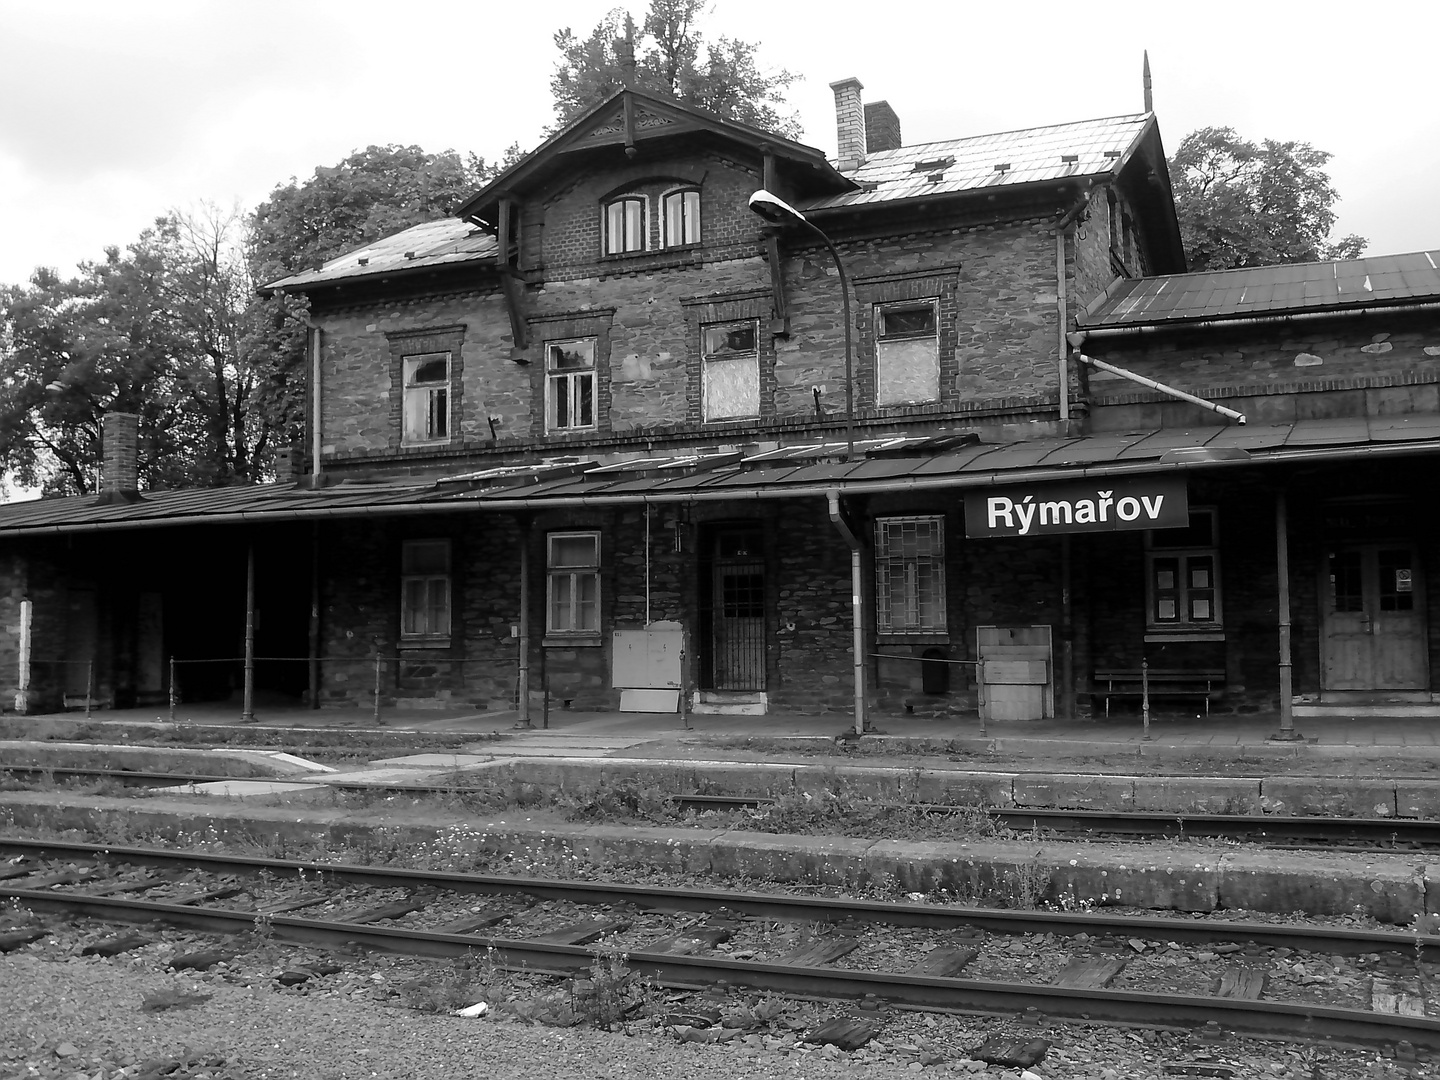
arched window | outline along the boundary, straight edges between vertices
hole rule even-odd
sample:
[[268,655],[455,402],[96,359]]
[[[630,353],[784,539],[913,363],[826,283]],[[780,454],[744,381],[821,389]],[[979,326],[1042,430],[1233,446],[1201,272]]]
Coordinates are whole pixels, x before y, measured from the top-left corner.
[[699,244],[701,237],[700,192],[696,189],[684,189],[668,193],[663,199],[664,221],[664,245],[668,248]]
[[646,250],[645,203],[643,197],[636,195],[626,195],[615,199],[606,204],[604,212],[604,254],[611,255]]

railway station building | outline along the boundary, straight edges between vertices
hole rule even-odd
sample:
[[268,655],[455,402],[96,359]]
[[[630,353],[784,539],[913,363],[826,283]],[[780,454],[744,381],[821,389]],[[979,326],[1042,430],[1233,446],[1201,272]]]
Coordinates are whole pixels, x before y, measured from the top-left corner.
[[282,454],[275,484],[210,490],[138,490],[133,417],[107,415],[102,495],[0,506],[0,676],[7,706],[37,712],[88,699],[118,706],[258,694],[319,705],[392,703],[599,709],[920,713],[945,721],[1083,717],[1136,710],[1143,683],[1156,709],[1294,716],[1440,713],[1440,481],[1440,252],[1187,274],[1157,119],[1147,112],[906,146],[897,114],[851,79],[836,83],[837,156],[637,91],[625,89],[567,126],[452,213],[268,286],[309,300],[308,440]]

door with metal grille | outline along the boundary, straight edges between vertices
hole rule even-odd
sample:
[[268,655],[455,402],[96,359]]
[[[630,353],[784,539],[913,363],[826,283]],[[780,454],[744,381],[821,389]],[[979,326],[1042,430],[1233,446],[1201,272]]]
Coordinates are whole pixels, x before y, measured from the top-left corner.
[[765,581],[760,532],[753,529],[736,529],[716,533],[713,566],[713,685],[716,690],[764,690]]

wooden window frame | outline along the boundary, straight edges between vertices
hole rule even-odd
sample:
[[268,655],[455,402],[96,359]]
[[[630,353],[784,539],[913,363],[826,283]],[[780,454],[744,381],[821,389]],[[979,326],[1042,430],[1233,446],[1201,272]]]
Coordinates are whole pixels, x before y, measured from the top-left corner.
[[[545,429],[547,433],[563,433],[596,430],[598,413],[597,382],[597,364],[598,340],[594,337],[580,337],[546,342],[544,346],[545,380]],[[586,345],[589,351],[589,366],[585,368],[564,368],[555,362],[555,357],[564,346]],[[582,387],[589,381],[589,423],[573,423],[585,400]],[[563,400],[568,418],[573,422],[561,423],[560,406]]]
[[[757,419],[760,415],[761,405],[761,377],[760,364],[761,346],[759,319],[738,319],[700,325],[701,359],[701,370],[700,375],[702,416],[705,423],[731,422]],[[711,414],[712,395],[709,386],[712,363],[742,363],[747,360],[753,363],[755,409],[749,413],[719,416]],[[736,353],[726,356],[711,352],[707,344],[707,337],[711,332],[742,328],[748,328],[753,334],[753,350],[748,353]]]
[[[1212,506],[1192,506],[1189,510],[1190,517],[1209,516],[1210,540],[1208,544],[1168,545],[1156,542],[1167,530],[1148,530],[1145,535],[1146,635],[1174,635],[1219,634],[1224,630],[1224,616],[1218,509]],[[1162,589],[1156,562],[1171,560],[1175,561],[1173,587]],[[1191,564],[1209,559],[1209,586],[1195,585],[1194,574],[1201,569]],[[1195,618],[1194,611],[1195,602],[1208,602],[1211,610],[1210,618]],[[1159,605],[1167,600],[1174,604],[1174,618],[1162,618]]]
[[[604,202],[601,211],[602,256],[615,257],[643,252],[649,249],[648,236],[649,230],[648,200],[644,195],[631,192],[614,197]],[[620,246],[616,247],[612,216],[616,208],[620,208]],[[630,205],[638,207],[638,219],[633,232],[630,228],[630,215],[623,209]]]
[[[410,354],[401,357],[401,368],[403,381],[401,414],[402,418],[401,446],[443,445],[451,440],[453,429],[451,412],[453,407],[452,378],[453,373],[452,354],[448,351]],[[445,379],[441,382],[414,382],[414,374],[425,365],[442,359],[445,366]],[[422,400],[427,404],[423,411],[423,431],[416,431],[412,426],[412,417],[422,414],[411,405]],[[441,398],[441,405],[437,411],[435,400],[437,393]]]
[[[401,554],[400,639],[405,645],[424,644],[449,646],[453,624],[453,545],[450,539],[432,537],[403,540]],[[444,550],[444,571],[414,569],[411,557],[426,548]],[[438,585],[443,593],[443,620],[431,620],[436,608],[431,598],[431,588]],[[424,590],[425,602],[418,607],[412,602],[416,585]]]
[[[677,189],[666,193],[662,196],[662,220],[661,247],[669,249],[696,246],[702,242],[702,215],[701,192],[699,188],[691,186]],[[678,242],[671,242],[672,227],[675,210],[678,206],[680,217],[679,231],[681,238]]]
[[[546,637],[595,639],[600,636],[602,585],[601,575],[602,537],[600,530],[580,529],[550,532],[546,534]],[[587,539],[593,542],[594,557],[592,562],[572,564],[556,564],[556,540]],[[583,607],[588,603],[581,598],[581,579],[593,582],[593,626],[583,626]],[[568,626],[557,626],[557,606],[563,603],[566,607]],[[563,583],[569,599],[557,599],[557,587]]]

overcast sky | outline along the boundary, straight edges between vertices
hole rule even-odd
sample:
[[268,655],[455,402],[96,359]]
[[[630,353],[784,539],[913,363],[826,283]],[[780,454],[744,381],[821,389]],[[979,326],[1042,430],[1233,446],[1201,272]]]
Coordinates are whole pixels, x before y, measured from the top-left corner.
[[[497,156],[513,141],[532,149],[551,117],[548,82],[556,56],[552,34],[565,25],[586,33],[605,15],[608,0],[531,3],[341,0],[118,0],[0,0],[0,282],[22,282],[38,264],[71,272],[77,262],[131,241],[157,214],[205,201],[250,208],[291,175],[302,178],[368,144],[402,143]],[[857,76],[867,101],[887,99],[900,116],[906,144],[1141,111],[1141,50],[1149,49],[1157,113],[1168,152],[1200,125],[1232,126],[1247,137],[1304,140],[1335,155],[1329,170],[1342,198],[1337,232],[1367,235],[1371,254],[1440,248],[1440,114],[1436,99],[1440,4],[1222,1],[1202,5],[1116,2],[1102,4],[928,0],[872,4],[865,19],[840,16],[859,5],[802,5],[767,0],[716,0],[705,29],[759,43],[762,66],[787,68],[803,77],[789,94],[810,143],[834,156],[833,80]]]

